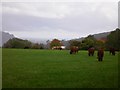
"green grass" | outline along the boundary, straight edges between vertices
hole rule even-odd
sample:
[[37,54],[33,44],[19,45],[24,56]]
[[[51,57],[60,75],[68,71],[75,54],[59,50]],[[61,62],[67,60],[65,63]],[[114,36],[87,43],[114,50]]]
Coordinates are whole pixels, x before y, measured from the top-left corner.
[[2,89],[2,49],[0,47],[0,89]]
[[2,75],[2,87],[5,88],[117,88],[118,86],[118,54],[115,56],[109,55],[109,52],[105,52],[105,56],[103,62],[99,62],[98,63],[96,54],[92,57],[87,56],[87,51],[79,51],[79,53],[74,55],[69,55],[69,51],[65,50],[61,51],[53,50],[38,50],[10,49],[3,49],[2,52],[2,70],[3,68]]

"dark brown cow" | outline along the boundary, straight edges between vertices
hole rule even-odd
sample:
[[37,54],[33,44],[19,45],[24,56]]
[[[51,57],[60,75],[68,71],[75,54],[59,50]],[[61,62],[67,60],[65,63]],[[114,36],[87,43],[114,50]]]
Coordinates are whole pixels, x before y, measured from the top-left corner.
[[98,61],[102,61],[104,56],[104,51],[101,47],[101,49],[99,49],[97,55],[98,57]]
[[79,50],[77,46],[72,46],[70,49],[70,54],[73,54],[74,52],[74,54],[78,53],[78,49]]
[[111,47],[109,51],[110,54],[115,55],[115,48],[113,48]]
[[95,49],[93,47],[88,49],[88,54],[89,56],[93,56],[94,54]]

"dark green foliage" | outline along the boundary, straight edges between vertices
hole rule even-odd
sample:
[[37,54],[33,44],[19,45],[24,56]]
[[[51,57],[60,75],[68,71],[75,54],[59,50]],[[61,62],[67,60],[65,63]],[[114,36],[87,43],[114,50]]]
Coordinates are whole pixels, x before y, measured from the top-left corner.
[[94,37],[94,35],[89,35],[85,38],[88,39],[90,39],[94,41],[96,40]]
[[27,47],[30,48],[31,46],[31,42],[27,40],[17,39],[19,38],[12,38],[14,39],[10,39],[2,46],[5,48],[23,48]]
[[40,45],[40,49],[44,49],[44,47],[45,49],[44,44],[40,43],[42,44],[38,44]]
[[44,49],[44,44],[33,43],[31,47],[33,49]]
[[86,50],[91,47],[95,47],[96,41],[96,40],[93,35],[90,35],[87,37],[83,40],[82,39],[81,48],[82,50]]
[[70,48],[72,46],[76,46],[80,48],[81,46],[81,42],[79,41],[74,40],[70,40],[69,42],[70,44]]
[[2,46],[5,48],[19,48],[30,49],[28,48],[33,49],[44,49],[44,45],[43,44],[33,43],[27,40],[17,39],[19,38],[12,38],[14,39],[10,39]]
[[82,49],[85,49],[86,50],[91,47],[94,47],[95,43],[92,39],[87,38],[83,40],[81,45]]
[[69,41],[71,47],[72,46],[78,46],[80,49],[85,50],[86,50],[91,47],[95,47],[96,43],[96,40],[93,35],[88,35],[85,39],[81,41],[73,40]]
[[120,29],[118,27],[116,30],[111,32],[107,37],[107,39],[106,46],[109,47],[113,47],[120,50]]
[[98,48],[102,48],[106,49],[105,44],[106,43],[100,40],[97,40],[95,44],[95,48],[98,49]]

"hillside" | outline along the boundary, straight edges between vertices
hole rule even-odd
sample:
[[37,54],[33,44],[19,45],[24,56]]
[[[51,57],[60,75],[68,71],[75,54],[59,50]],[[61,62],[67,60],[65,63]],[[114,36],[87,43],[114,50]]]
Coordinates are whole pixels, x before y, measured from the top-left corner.
[[[105,32],[103,33],[93,34],[93,35],[95,39],[107,38],[107,36],[111,33],[109,32]],[[85,38],[87,37],[82,37],[77,39],[73,39],[71,40],[81,41]]]
[[2,35],[2,40],[0,40],[0,46],[1,46],[9,40],[9,39],[14,38],[16,37],[12,34],[5,32],[1,32],[0,30],[0,35]]
[[96,39],[107,38],[107,36],[111,33],[109,32],[103,32],[105,33],[94,34],[94,36]]
[[[0,46],[1,46],[9,40],[9,39],[14,38],[16,37],[12,34],[6,33],[8,32],[0,32],[0,35],[2,33],[2,40],[0,40]],[[105,32],[103,33],[93,34],[93,36],[97,39],[106,38],[108,37],[106,36],[110,34],[110,32]],[[66,40],[68,41],[62,41],[63,45],[68,46],[69,46],[69,41],[71,40]],[[82,38],[74,39],[70,39],[73,40],[82,41],[85,37],[80,37]],[[31,40],[29,41],[35,42],[36,40],[37,43],[41,43],[41,41],[42,40],[37,40],[39,39],[35,40]],[[43,43],[47,42],[45,41],[46,40],[42,41],[42,43],[45,42]]]

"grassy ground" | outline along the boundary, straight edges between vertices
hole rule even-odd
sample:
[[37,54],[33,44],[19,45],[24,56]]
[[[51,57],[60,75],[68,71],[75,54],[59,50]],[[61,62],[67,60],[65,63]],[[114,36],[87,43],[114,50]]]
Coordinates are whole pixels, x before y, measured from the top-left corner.
[[0,89],[2,89],[2,48],[0,48]]
[[51,88],[113,88],[118,87],[118,56],[112,56],[107,52],[105,52],[105,56],[103,62],[98,62],[96,56],[96,52],[94,57],[90,57],[88,56],[86,51],[79,51],[79,53],[75,55],[71,55],[70,56],[69,51],[65,50],[61,51],[53,50],[37,50],[11,49],[3,49],[2,56],[3,59],[2,64],[3,74],[2,78],[3,78],[2,82],[3,88]]

